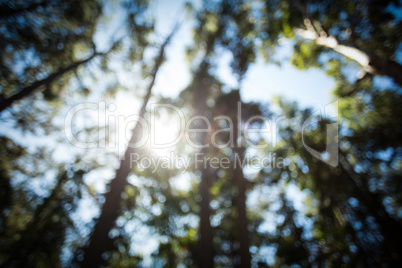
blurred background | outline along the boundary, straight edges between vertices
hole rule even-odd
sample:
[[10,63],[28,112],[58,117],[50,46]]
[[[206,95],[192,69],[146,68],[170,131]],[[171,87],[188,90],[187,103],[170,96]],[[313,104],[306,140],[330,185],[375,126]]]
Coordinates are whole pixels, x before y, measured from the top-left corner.
[[[402,44],[402,2],[397,0],[309,0],[149,0],[23,0],[0,1],[0,267],[401,267],[402,263]],[[193,129],[209,129],[201,133],[181,132],[183,119]],[[211,158],[226,159],[227,165],[212,165]],[[196,164],[196,154],[204,156],[203,164]],[[140,146],[129,146],[143,138],[147,140]],[[265,160],[265,164],[254,164],[248,159]],[[133,161],[132,155],[149,161]],[[329,134],[335,125],[336,135]],[[142,117],[148,129],[137,118]],[[170,144],[160,148],[154,144]]]

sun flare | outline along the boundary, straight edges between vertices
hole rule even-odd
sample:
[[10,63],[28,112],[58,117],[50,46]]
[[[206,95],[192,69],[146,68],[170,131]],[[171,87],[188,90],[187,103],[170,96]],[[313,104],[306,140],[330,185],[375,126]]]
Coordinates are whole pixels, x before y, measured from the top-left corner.
[[171,152],[176,151],[178,143],[180,142],[180,128],[178,124],[173,120],[166,115],[164,115],[159,118],[156,118],[154,122],[151,122],[150,135],[150,148],[151,152],[159,156],[170,156]]

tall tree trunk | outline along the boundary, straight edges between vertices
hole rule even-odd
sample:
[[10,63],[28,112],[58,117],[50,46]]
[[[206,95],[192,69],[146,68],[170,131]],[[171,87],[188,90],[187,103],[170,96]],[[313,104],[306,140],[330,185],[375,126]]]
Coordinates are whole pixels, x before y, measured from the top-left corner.
[[367,52],[355,46],[350,45],[342,44],[333,36],[320,35],[312,29],[306,30],[299,29],[298,32],[300,36],[306,39],[312,40],[318,45],[333,49],[335,51],[357,62],[363,67],[364,71],[368,73],[387,76],[393,79],[396,84],[402,85],[402,65],[394,61],[387,59],[385,59],[375,54],[376,53]]
[[[111,248],[111,242],[108,235],[110,231],[113,227],[117,218],[120,214],[121,207],[121,196],[124,191],[127,184],[127,178],[132,170],[130,166],[130,155],[134,153],[135,149],[128,146],[125,152],[124,158],[120,162],[120,166],[116,173],[115,178],[110,183],[109,190],[105,195],[105,202],[102,208],[101,214],[94,228],[88,245],[84,250],[84,258],[81,263],[81,267],[98,267],[103,263],[102,254]],[[167,38],[161,47],[151,75],[152,79],[147,89],[146,95],[139,113],[139,117],[143,118],[148,104],[158,71],[163,62],[165,48],[173,35],[177,29],[176,27]],[[136,138],[140,136],[141,126],[137,123],[132,132],[130,143],[135,143]]]
[[[200,216],[199,239],[199,246],[198,259],[200,268],[208,268],[213,267],[214,262],[213,259],[214,255],[213,248],[213,232],[210,220],[211,211],[210,210],[210,192],[211,180],[207,163],[201,163],[202,167],[197,167],[202,172],[201,181],[199,185],[199,193],[201,197],[200,206]],[[207,117],[207,100],[208,90],[204,84],[204,80],[205,76],[208,72],[207,56],[205,56],[204,60],[201,64],[200,69],[200,76],[198,77],[198,86],[194,96],[193,102],[195,103],[197,115]],[[206,132],[203,132],[200,138],[201,144],[206,144],[208,141],[208,136]],[[201,122],[201,129],[207,129],[207,124],[203,119]],[[207,148],[203,148],[200,155],[204,156],[208,152]]]
[[238,97],[236,103],[231,105],[233,107],[237,107],[237,112],[234,119],[234,136],[235,146],[234,150],[237,155],[235,158],[235,162],[238,158],[239,162],[235,163],[235,170],[234,168],[236,185],[238,190],[237,203],[237,224],[238,238],[240,245],[239,251],[240,259],[240,267],[245,268],[251,267],[251,255],[249,249],[249,239],[248,224],[246,208],[246,181],[244,177],[242,164],[244,157],[244,148],[242,147],[241,136],[240,134],[241,130],[239,124],[241,121],[241,102],[240,95],[238,92]]
[[[210,178],[208,174],[208,167],[202,169],[202,174],[201,181],[199,185],[199,192],[201,196],[200,209],[200,237],[198,259],[199,257],[199,268],[206,268],[213,267],[214,262],[213,259],[214,255],[213,248],[213,232],[210,220],[211,211],[210,210],[210,187],[211,183]],[[202,153],[204,156],[207,150],[203,150]],[[204,165],[204,163],[201,164]]]

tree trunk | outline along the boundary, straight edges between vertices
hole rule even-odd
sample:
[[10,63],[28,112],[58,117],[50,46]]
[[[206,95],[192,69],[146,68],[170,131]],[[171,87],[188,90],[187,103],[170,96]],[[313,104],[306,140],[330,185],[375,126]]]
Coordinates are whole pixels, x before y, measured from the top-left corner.
[[[199,257],[199,268],[208,268],[213,267],[214,263],[213,259],[214,255],[213,250],[213,232],[212,227],[210,221],[210,214],[211,216],[210,207],[210,179],[208,175],[208,168],[202,168],[202,174],[201,181],[199,185],[199,192],[201,196],[200,209],[200,237],[198,259]],[[201,152],[205,155],[206,149]]]
[[[84,250],[84,258],[81,263],[81,267],[98,267],[103,263],[102,254],[111,248],[111,241],[109,238],[109,232],[113,227],[117,218],[120,214],[122,194],[124,191],[127,184],[127,178],[132,169],[130,166],[130,155],[136,151],[128,145],[124,157],[120,162],[120,166],[116,173],[115,178],[110,183],[109,190],[105,195],[105,202],[102,208],[101,214],[95,226],[88,245]],[[161,47],[152,72],[152,79],[147,89],[147,93],[144,99],[143,104],[138,115],[143,119],[146,109],[146,107],[150,98],[152,90],[156,77],[158,71],[164,60],[164,52],[166,47],[177,28],[176,26],[171,34],[170,34]],[[130,143],[135,143],[136,137],[140,135],[141,126],[137,123],[132,132]]]
[[235,170],[234,168],[236,185],[238,190],[237,203],[237,217],[238,215],[237,224],[238,238],[240,245],[239,251],[240,259],[240,267],[245,268],[251,267],[251,255],[249,249],[249,239],[248,224],[246,208],[246,181],[244,177],[242,164],[244,157],[244,149],[242,146],[241,138],[239,135],[241,129],[239,129],[239,124],[241,121],[241,104],[240,93],[238,96],[237,103],[231,107],[237,107],[237,113],[235,117],[234,124],[234,136],[235,146],[234,150],[237,155],[237,158],[235,156],[235,162],[238,158],[239,160],[235,165]]
[[401,86],[402,86],[402,65],[394,61],[386,59],[384,59],[378,56],[373,54],[372,56],[371,54],[369,65],[379,74],[387,76],[393,79],[395,83],[396,83]]
[[[214,257],[213,244],[213,232],[210,220],[211,211],[210,210],[210,192],[211,180],[207,163],[201,163],[202,167],[197,167],[202,172],[201,181],[199,185],[199,193],[201,197],[200,206],[200,216],[199,239],[199,246],[198,259],[200,268],[208,268],[213,267],[214,262],[213,257]],[[194,97],[193,101],[195,105],[197,115],[207,117],[207,99],[208,91],[203,82],[204,78],[208,71],[208,65],[206,61],[207,56],[205,56],[204,60],[201,64],[200,69],[201,77],[197,77],[198,81],[198,87],[193,97]],[[200,139],[201,143],[206,145],[208,137],[206,132],[203,132]],[[202,122],[201,129],[207,129],[207,124],[203,119]],[[204,157],[207,152],[207,148],[203,148],[200,154]]]

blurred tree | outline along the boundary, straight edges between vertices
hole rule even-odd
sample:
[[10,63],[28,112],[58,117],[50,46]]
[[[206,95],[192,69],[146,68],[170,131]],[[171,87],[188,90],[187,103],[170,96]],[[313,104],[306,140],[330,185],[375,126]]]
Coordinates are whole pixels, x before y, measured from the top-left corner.
[[[97,1],[55,1],[16,1],[12,2],[4,1],[0,4],[1,8],[4,13],[0,18],[2,25],[0,47],[1,51],[0,60],[1,101],[0,108],[1,112],[14,102],[29,95],[40,88],[44,90],[44,96],[49,99],[56,98],[62,89],[55,89],[54,81],[59,77],[70,71],[77,69],[80,65],[84,64],[96,56],[95,46],[92,38],[95,32],[97,21],[102,14],[101,4]],[[93,55],[84,60],[82,58],[93,50]]]
[[36,91],[43,89],[53,83],[59,78],[69,72],[75,71],[81,66],[89,62],[97,56],[105,56],[115,49],[120,42],[116,42],[108,51],[104,52],[97,52],[95,51],[92,55],[85,59],[80,61],[75,62],[68,66],[51,74],[44,79],[35,82],[29,86],[22,88],[15,94],[2,100],[0,104],[0,112],[10,107],[14,102],[19,100],[30,95]]
[[[43,91],[44,100],[54,100],[59,98],[64,92],[69,81],[74,75],[78,76],[78,70],[86,64],[97,58],[101,58],[102,69],[106,72],[108,68],[107,61],[111,53],[122,49],[122,44],[125,44],[124,49],[128,60],[135,62],[141,59],[144,49],[148,43],[146,39],[147,34],[152,31],[153,25],[151,21],[143,18],[147,5],[147,1],[130,1],[122,0],[117,2],[125,12],[120,19],[122,24],[107,50],[101,52],[97,47],[94,38],[97,28],[109,18],[102,11],[102,4],[110,9],[110,3],[95,0],[87,1],[68,1],[51,0],[47,1],[27,3],[23,1],[0,3],[3,10],[15,10],[7,16],[0,16],[2,24],[0,47],[2,51],[0,57],[1,68],[0,79],[0,112],[9,107],[15,102],[24,98],[39,90]],[[89,89],[83,86],[82,90],[86,95]],[[56,83],[60,78],[65,78],[62,82]]]
[[[120,162],[120,168],[116,171],[116,175],[109,185],[109,190],[105,195],[105,202],[102,207],[102,211],[92,233],[88,246],[84,249],[84,258],[81,264],[84,267],[98,267],[103,263],[102,254],[111,249],[109,233],[115,224],[115,222],[120,213],[122,195],[127,185],[127,178],[132,169],[131,155],[135,153],[135,147],[131,147],[135,145],[141,135],[142,125],[137,123],[133,129],[129,143],[123,158]],[[175,28],[162,45],[158,54],[155,59],[154,67],[150,75],[151,76],[151,80],[144,98],[142,106],[139,112],[139,117],[144,118],[149,99],[150,99],[152,91],[158,71],[164,60],[165,49],[172,37],[174,33],[177,29]]]
[[[126,87],[117,78],[109,79],[108,74],[117,75],[141,67],[145,78],[150,78],[139,116],[147,117],[146,109],[158,71],[164,60],[164,51],[172,35],[168,37],[150,65],[145,50],[152,51],[155,46],[149,35],[153,30],[153,19],[147,16],[148,1],[118,1],[116,39],[97,43],[95,34],[112,22],[106,11],[115,1],[26,1],[0,2],[0,73],[0,112],[20,102],[2,114],[2,121],[13,124],[8,129],[29,130],[32,136],[0,137],[0,265],[6,267],[89,266],[131,267],[149,265],[133,248],[144,246],[133,237],[138,234],[157,242],[157,250],[151,254],[151,265],[158,267],[275,267],[402,266],[399,232],[401,228],[401,134],[402,98],[397,88],[378,89],[372,75],[386,75],[401,85],[401,68],[396,58],[400,44],[400,22],[391,9],[401,5],[396,1],[246,1],[205,1],[200,10],[194,10],[193,42],[187,51],[192,76],[191,83],[174,99],[158,98],[159,103],[171,103],[186,111],[186,119],[203,116],[211,123],[211,135],[206,132],[190,137],[194,143],[211,145],[206,148],[193,148],[180,142],[173,150],[187,157],[199,153],[211,160],[183,170],[175,168],[130,166],[130,154],[135,152],[144,157],[155,155],[151,148],[128,148],[103,196],[83,181],[98,168],[112,169],[108,152],[102,148],[93,153],[86,151],[70,161],[60,161],[50,150],[54,145],[49,141],[59,137],[53,118],[58,110],[51,105],[69,87],[73,91],[63,96],[64,109],[68,109],[71,99],[79,103],[87,100],[92,91],[81,83],[80,76],[92,82],[91,87],[98,88],[95,80],[105,78],[104,92],[97,88],[100,98]],[[267,59],[274,61],[275,48],[285,37],[294,41],[293,64],[302,69],[313,66],[322,68],[337,81],[334,94],[339,101],[339,161],[334,168],[311,156],[304,145],[314,148],[325,159],[327,125],[335,122],[314,116],[312,110],[278,99],[275,107],[242,101],[242,82],[250,66],[260,54],[255,50],[258,44]],[[251,135],[252,144],[239,135],[252,116],[260,116],[247,128],[264,128],[262,116],[269,120],[280,115],[290,119],[279,124],[281,141],[274,148],[256,149],[253,145],[265,145],[271,142],[265,135]],[[102,211],[92,226],[82,226],[74,217],[80,204],[92,197]],[[238,83],[238,90],[232,90],[218,79],[217,71],[223,52],[231,55],[231,70]],[[251,156],[262,157],[273,154],[284,159],[283,167],[274,166],[257,169],[258,176],[249,176],[252,164],[240,165]],[[87,138],[98,137],[99,127],[87,122],[77,131]],[[17,141],[37,135],[46,140],[46,146],[24,146]],[[361,65],[363,72],[357,80],[346,77],[345,72],[355,62]],[[191,129],[209,129],[207,122],[201,119],[192,121]],[[229,158],[228,168],[216,167],[211,158]],[[180,179],[189,181],[188,190],[180,190],[174,183]],[[132,131],[131,144],[138,140],[141,129],[137,124]],[[308,118],[316,119],[303,134],[302,127]],[[87,73],[90,63],[97,63],[92,74]],[[74,74],[79,82],[78,87],[71,82]],[[294,199],[299,196],[306,197],[303,204]],[[228,147],[213,146],[212,141]],[[116,61],[122,68],[112,68]],[[226,120],[214,120],[218,115]],[[31,94],[42,89],[42,94]]]
[[[67,265],[71,256],[83,243],[81,233],[85,226],[74,226],[78,220],[72,220],[78,203],[83,201],[79,184],[86,187],[82,178],[98,168],[97,159],[91,163],[93,159],[87,154],[71,168],[66,164],[49,161],[56,156],[51,152],[39,151],[36,155],[31,148],[37,146],[33,133],[48,142],[45,147],[52,148],[52,142],[59,135],[55,116],[57,109],[51,105],[63,95],[63,105],[82,87],[81,102],[91,93],[81,82],[79,75],[83,73],[87,79],[90,75],[81,67],[96,58],[100,58],[100,66],[95,72],[99,80],[100,73],[107,74],[110,70],[111,52],[122,52],[127,59],[126,67],[136,64],[143,59],[143,52],[148,45],[147,34],[153,30],[153,23],[143,17],[148,4],[144,1],[122,1],[115,3],[125,12],[118,18],[123,22],[114,38],[122,37],[118,41],[110,40],[110,49],[105,52],[97,52],[95,44],[95,33],[104,22],[111,19],[103,12],[101,4],[106,3],[95,1],[60,1],[28,2],[24,1],[2,2],[1,31],[2,38],[0,44],[3,49],[1,55],[1,110],[8,108],[15,101],[27,96],[40,89],[44,89],[43,94],[31,102],[25,100],[2,115],[2,121],[13,125],[17,129],[28,130],[33,132],[22,138],[31,146],[28,154],[21,148],[21,137],[18,131],[14,132],[16,144],[7,138],[1,139],[1,145],[7,148],[2,159],[2,180],[4,195],[1,223],[1,239],[2,249],[0,265],[10,267],[62,266]],[[53,186],[45,185],[49,176],[57,177],[58,184],[46,198],[46,189]],[[38,186],[24,185],[28,177],[43,187],[37,195]],[[94,129],[87,125],[81,128],[80,132],[90,136]],[[78,90],[71,81],[74,74],[79,82]],[[71,95],[65,94],[71,83],[73,88]],[[88,187],[86,194],[93,195],[93,190]],[[29,162],[26,155],[36,158]],[[76,178],[77,188],[71,186]],[[60,175],[54,176],[55,170]],[[29,172],[24,170],[30,166]],[[126,242],[121,239],[120,244]]]
[[[71,218],[78,205],[82,191],[86,191],[86,186],[82,180],[82,176],[87,172],[71,165],[57,164],[42,158],[49,156],[42,150],[33,155],[29,155],[25,149],[2,136],[1,141],[1,175],[2,189],[0,241],[1,248],[0,263],[1,267],[14,267],[61,266],[62,260],[62,250],[67,232],[76,229]],[[55,185],[47,197],[38,195],[33,187],[30,187],[26,180],[20,178],[20,183],[11,180],[12,177],[21,177],[20,173],[32,180],[42,179],[43,173],[40,167],[46,162],[46,169],[57,169]],[[76,193],[71,196],[71,192]]]
[[[295,103],[280,102],[283,114],[288,118],[297,118],[298,123],[289,121],[281,126],[280,134],[284,142],[280,143],[275,151],[277,155],[289,158],[288,171],[262,173],[275,183],[297,184],[301,190],[308,193],[308,209],[305,214],[277,211],[285,217],[284,223],[278,226],[276,239],[270,241],[277,244],[277,266],[297,264],[305,266],[306,257],[295,259],[286,256],[305,256],[307,248],[309,264],[323,266],[346,264],[352,266],[369,266],[373,267],[381,265],[397,266],[401,264],[399,245],[399,237],[394,234],[401,232],[402,226],[400,214],[400,194],[395,191],[401,187],[400,178],[401,144],[393,135],[400,136],[400,126],[395,126],[396,118],[400,112],[401,94],[393,90],[379,90],[367,85],[360,88],[360,92],[341,99],[339,109],[341,121],[339,121],[340,127],[339,145],[340,153],[338,166],[331,168],[308,153],[301,141],[300,127],[312,113],[308,110],[299,110]],[[326,141],[325,136],[326,126],[330,121],[317,119],[316,125],[304,135],[305,143],[324,153]],[[300,219],[307,216],[313,221],[312,229],[300,223]],[[346,78],[338,78],[339,84],[346,84]],[[292,242],[284,242],[284,233]],[[297,231],[298,235],[289,235]],[[287,203],[286,198],[282,203]]]
[[[191,59],[195,59],[200,52],[203,58],[191,86],[181,93],[183,98],[186,90],[191,92],[195,110],[195,115],[212,119],[213,115],[208,110],[207,101],[214,101],[214,97],[210,96],[212,87],[220,83],[212,82],[216,79],[210,76],[209,69],[213,63],[213,59],[217,57],[216,51],[219,47],[229,50],[233,55],[231,66],[237,77],[241,81],[249,65],[255,59],[253,40],[253,25],[246,19],[251,8],[243,1],[223,1],[216,3],[205,1],[203,10],[197,13],[197,24],[194,31],[195,46],[187,51]],[[199,263],[200,267],[213,267],[213,233],[210,221],[211,214],[210,207],[210,191],[213,184],[215,171],[209,171],[205,166],[200,169],[202,175],[199,190],[201,196],[200,207],[200,243]],[[241,169],[238,169],[238,179],[234,181],[238,184],[237,211],[239,222],[237,231],[240,248],[238,258],[240,262],[234,264],[243,267],[250,267],[250,260],[247,218],[246,214],[245,195],[246,189]],[[199,137],[200,144],[208,144],[207,133],[203,133],[203,136]],[[237,99],[231,100],[225,104],[237,107],[237,101],[240,101],[240,95]],[[209,149],[204,148],[199,152],[204,156],[210,154]],[[231,121],[237,122],[236,115],[231,115]],[[200,124],[200,129],[207,129],[206,121],[205,124]]]
[[305,1],[299,0],[293,1],[279,0],[277,1],[265,1],[257,22],[260,36],[263,41],[261,49],[268,55],[273,55],[273,49],[281,38],[290,38],[296,41],[293,60],[294,65],[300,68],[321,65],[322,59],[320,55],[324,54],[328,57],[337,57],[331,51],[336,52],[356,62],[363,68],[358,77],[362,77],[366,74],[386,75],[402,86],[402,66],[397,60],[397,51],[401,42],[401,22],[391,10],[400,8],[401,2],[396,0],[382,1],[375,0],[365,1]]

